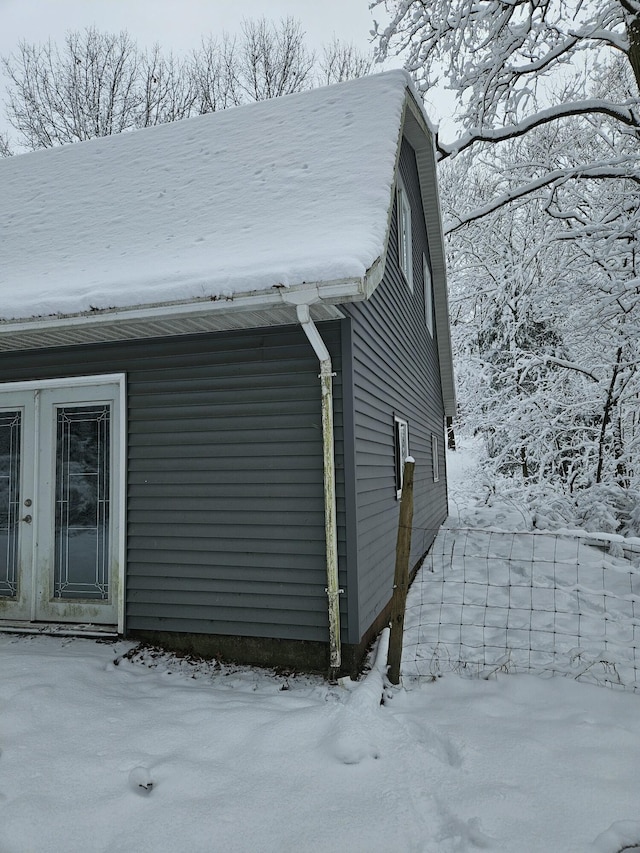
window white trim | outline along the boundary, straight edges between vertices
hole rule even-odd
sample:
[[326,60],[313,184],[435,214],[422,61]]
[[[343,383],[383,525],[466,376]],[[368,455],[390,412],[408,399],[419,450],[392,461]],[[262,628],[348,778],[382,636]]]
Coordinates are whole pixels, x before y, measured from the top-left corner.
[[394,442],[395,464],[395,478],[396,498],[401,499],[404,471],[404,463],[406,459],[410,454],[409,445],[408,421],[394,415]]
[[401,178],[398,175],[397,190],[397,210],[398,244],[399,264],[402,271],[411,291],[413,291],[412,245],[412,234],[411,209],[408,195]]
[[433,482],[438,482],[440,478],[439,465],[439,440],[437,435],[433,434],[431,436],[432,460]]
[[430,335],[432,338],[434,333],[434,322],[433,317],[434,313],[433,296],[433,287],[431,273],[427,259],[423,254],[423,273],[424,289],[425,315],[426,325]]

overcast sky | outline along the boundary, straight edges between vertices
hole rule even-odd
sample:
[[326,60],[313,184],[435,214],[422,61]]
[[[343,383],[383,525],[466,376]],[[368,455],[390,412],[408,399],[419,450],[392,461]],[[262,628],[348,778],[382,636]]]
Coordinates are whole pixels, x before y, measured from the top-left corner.
[[[363,52],[372,51],[371,34],[374,15],[369,9],[369,0],[0,0],[0,57],[14,52],[21,41],[40,43],[49,40],[62,43],[66,32],[94,26],[103,31],[127,30],[141,46],[150,47],[155,43],[179,53],[186,52],[199,45],[202,35],[240,32],[242,19],[263,17],[276,21],[289,15],[298,20],[306,34],[308,46],[319,51],[335,37],[346,42],[351,42]],[[434,120],[442,120],[449,111],[447,104],[450,100],[435,96],[436,105],[427,103],[428,110]],[[6,84],[0,68],[0,131],[12,133],[3,115],[2,103]],[[383,7],[376,7],[375,16],[381,23],[385,20]],[[386,62],[385,67],[402,67],[401,58]]]
[[342,40],[353,41],[361,50],[367,50],[373,17],[368,8],[368,0],[0,0],[0,56],[12,52],[21,40],[36,42],[62,39],[66,31],[81,29],[93,25],[103,30],[118,31],[125,29],[141,44],[149,46],[156,42],[179,51],[186,51],[198,45],[203,34],[239,31],[242,19],[264,17],[275,20],[292,15],[301,22],[311,46],[318,47],[331,40],[334,34]]
[[[178,52],[186,52],[199,45],[202,36],[216,35],[225,30],[231,33],[239,32],[243,18],[264,18],[276,21],[289,15],[299,20],[306,34],[309,47],[319,50],[335,36],[343,41],[352,42],[363,52],[371,51],[370,34],[374,19],[368,8],[368,0],[0,0],[0,57],[14,52],[21,41],[33,42],[62,41],[66,32],[92,26],[107,31],[127,30],[141,46],[150,47],[155,43]],[[4,100],[5,80],[0,70],[0,101]],[[0,132],[9,129],[0,107]]]

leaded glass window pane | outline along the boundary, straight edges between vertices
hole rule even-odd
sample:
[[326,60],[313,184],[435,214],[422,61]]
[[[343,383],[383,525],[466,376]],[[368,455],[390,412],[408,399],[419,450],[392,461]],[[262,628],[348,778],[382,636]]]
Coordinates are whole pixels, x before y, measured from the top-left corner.
[[109,533],[110,407],[107,403],[98,405],[66,406],[57,409],[55,535],[54,598],[105,599],[109,597]]
[[20,453],[22,418],[20,410],[0,412],[0,597],[16,597],[18,582],[18,543],[20,512]]

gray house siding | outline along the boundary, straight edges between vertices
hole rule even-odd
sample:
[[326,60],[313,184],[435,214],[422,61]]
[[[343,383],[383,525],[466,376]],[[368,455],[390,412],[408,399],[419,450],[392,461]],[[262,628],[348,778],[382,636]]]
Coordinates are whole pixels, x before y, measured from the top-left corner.
[[[317,359],[301,328],[294,326],[12,353],[0,355],[0,382],[119,372],[127,374],[128,441],[126,631],[165,631],[320,641],[328,640],[327,616],[320,392]],[[335,406],[340,585],[349,590],[346,565],[340,322],[319,325],[335,364]],[[348,634],[346,607],[342,608],[342,630]]]
[[[353,411],[344,421],[354,423],[356,475],[354,512],[357,518],[358,612],[358,631],[361,637],[383,610],[391,597],[399,503],[396,499],[394,445],[394,414],[408,421],[410,450],[416,461],[414,525],[411,561],[412,566],[427,550],[447,512],[444,439],[444,412],[439,375],[437,343],[426,328],[422,256],[429,257],[414,150],[403,140],[399,168],[411,204],[413,263],[413,294],[400,268],[398,259],[397,214],[394,204],[384,279],[368,301],[343,307],[350,317],[353,360]],[[440,475],[438,483],[433,481],[431,434],[438,436]],[[355,642],[355,619],[351,626],[350,642]]]

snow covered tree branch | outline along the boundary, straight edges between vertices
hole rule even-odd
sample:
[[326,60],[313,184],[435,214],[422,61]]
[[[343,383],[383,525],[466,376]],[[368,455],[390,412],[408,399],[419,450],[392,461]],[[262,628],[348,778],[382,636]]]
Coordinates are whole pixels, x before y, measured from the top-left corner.
[[628,168],[614,164],[610,165],[598,164],[553,170],[527,183],[521,184],[496,197],[489,203],[473,210],[459,217],[456,222],[446,221],[444,226],[445,234],[451,233],[485,216],[510,203],[531,195],[536,191],[552,185],[557,186],[572,179],[593,180],[624,179],[640,185],[640,175],[635,171],[634,164],[630,163]]
[[481,142],[496,143],[522,136],[534,129],[548,123],[576,116],[605,115],[634,129],[640,128],[640,115],[638,103],[633,100],[617,105],[602,99],[586,99],[578,102],[570,102],[540,110],[533,115],[523,119],[516,124],[493,129],[483,128],[472,129],[453,143],[438,142],[438,149],[441,159],[458,154],[475,144]]
[[549,355],[547,355],[542,358],[533,357],[529,362],[529,366],[533,367],[544,364],[551,364],[568,370],[572,370],[586,376],[594,382],[598,383],[600,380],[598,376],[594,374],[591,370],[580,365]]
[[444,73],[450,87],[465,105],[463,123],[466,128],[481,128],[513,123],[514,117],[523,115],[539,94],[542,81],[561,69],[570,67],[584,51],[593,52],[603,47],[626,56],[634,72],[637,94],[640,90],[640,76],[635,67],[640,41],[640,13],[634,0],[512,0],[396,0],[372,0],[371,9],[382,7],[392,16],[386,25],[375,24],[378,41],[378,58],[385,59],[391,54],[403,54],[407,68],[415,75],[419,85],[425,91]]
[[370,6],[391,16],[386,23],[376,25],[379,60],[395,53],[401,56],[425,93],[442,75],[457,99],[463,132],[455,142],[437,141],[441,160],[455,160],[461,170],[481,161],[496,176],[486,197],[465,193],[467,205],[458,204],[448,217],[451,232],[490,216],[502,206],[548,197],[541,211],[560,219],[565,212],[572,224],[564,236],[590,233],[594,237],[606,227],[601,215],[590,202],[596,183],[615,183],[617,200],[629,192],[632,206],[639,207],[636,192],[640,170],[639,144],[640,138],[640,0],[429,0],[373,0]]
[[[457,363],[462,430],[483,438],[485,474],[528,501],[532,516],[557,523],[636,534],[640,491],[640,420],[637,414],[640,403],[640,157],[640,108],[634,30],[640,11],[639,1],[612,2],[590,7],[591,25],[585,25],[588,2],[500,3],[436,2],[424,14],[448,4],[450,10],[496,12],[492,21],[484,17],[479,33],[468,27],[464,39],[450,32],[445,36],[460,54],[443,72],[458,98],[463,132],[455,142],[439,144],[443,207],[448,233],[449,278],[455,307],[453,335]],[[536,46],[535,34],[543,31],[536,14],[544,6],[548,21],[564,22],[564,37]],[[508,57],[505,32],[518,18],[512,44],[529,31],[528,59]],[[418,78],[422,86],[438,72],[434,62]],[[416,3],[413,7],[415,25],[420,15]],[[461,81],[477,87],[455,88]]]

